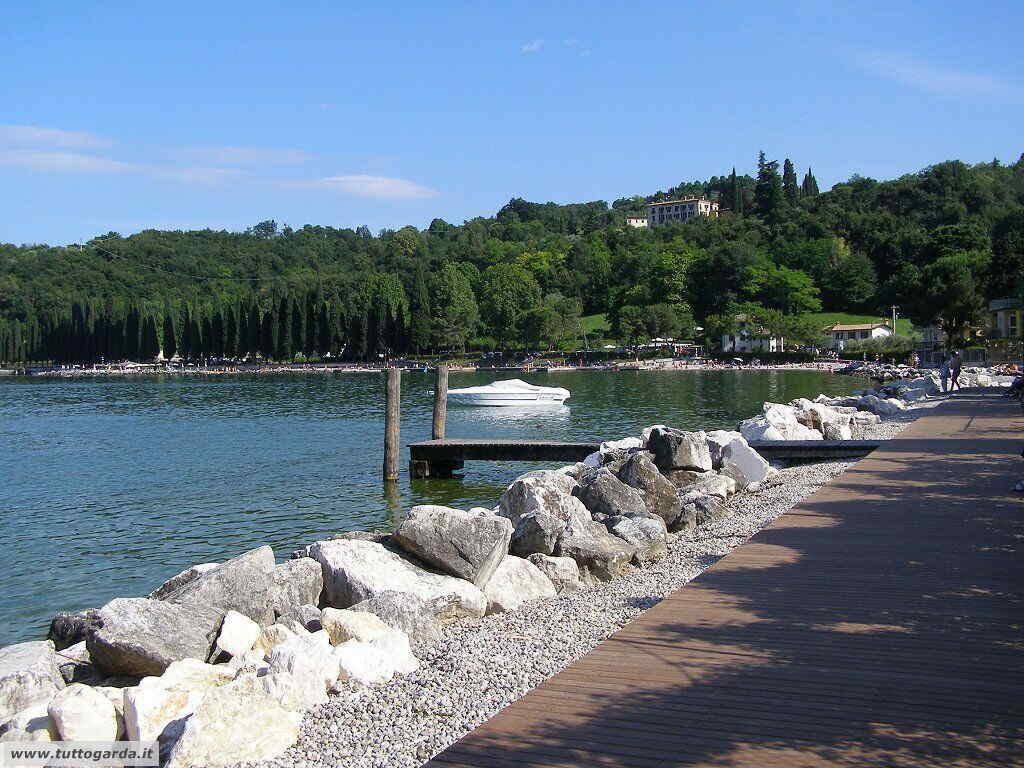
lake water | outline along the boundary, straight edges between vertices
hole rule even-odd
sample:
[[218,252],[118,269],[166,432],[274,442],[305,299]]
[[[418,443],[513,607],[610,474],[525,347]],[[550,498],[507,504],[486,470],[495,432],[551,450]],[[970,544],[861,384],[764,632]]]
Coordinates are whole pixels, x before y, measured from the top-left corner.
[[[397,498],[385,499],[380,482],[383,436],[383,375],[354,373],[253,377],[186,377],[90,380],[0,379],[0,538],[3,542],[3,588],[0,593],[0,645],[43,636],[55,610],[97,607],[116,596],[143,595],[191,563],[223,560],[260,544],[271,544],[280,560],[299,546],[340,531],[388,526],[402,510],[419,503],[493,506],[508,483],[532,464],[468,462],[462,479],[409,481],[406,454]],[[864,385],[861,380],[808,371],[656,372],[558,372],[523,377],[534,383],[569,387],[573,395],[565,407],[539,410],[449,408],[447,436],[575,440],[612,439],[635,434],[654,422],[690,429],[733,428],[738,420],[756,414],[764,400],[782,402],[819,393],[845,393]],[[433,374],[407,373],[403,376],[402,444],[430,438]],[[451,373],[450,387],[469,386],[505,377],[490,374]]]

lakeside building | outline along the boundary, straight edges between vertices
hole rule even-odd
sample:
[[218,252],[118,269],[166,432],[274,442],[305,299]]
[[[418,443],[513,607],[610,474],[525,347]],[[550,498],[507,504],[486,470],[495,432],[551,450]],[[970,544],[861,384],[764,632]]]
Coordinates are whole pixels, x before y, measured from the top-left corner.
[[721,343],[723,352],[734,352],[738,353],[751,352],[780,352],[784,350],[784,337],[770,335],[762,328],[749,325],[747,314],[735,315],[736,327],[735,333],[722,335]]
[[1019,339],[1024,337],[1024,302],[1019,298],[1006,298],[990,301],[988,308],[991,318],[991,325],[990,338],[997,339]]
[[886,323],[870,323],[868,324],[836,324],[827,329],[832,338],[832,348],[837,351],[842,351],[850,341],[887,337],[894,335],[894,330]]
[[628,214],[626,217],[626,224],[631,227],[638,228],[648,228],[648,216],[641,214]]
[[704,196],[694,196],[686,198],[649,203],[647,207],[647,227],[654,227],[672,221],[683,220],[700,215],[716,218],[719,214],[719,202],[706,199]]

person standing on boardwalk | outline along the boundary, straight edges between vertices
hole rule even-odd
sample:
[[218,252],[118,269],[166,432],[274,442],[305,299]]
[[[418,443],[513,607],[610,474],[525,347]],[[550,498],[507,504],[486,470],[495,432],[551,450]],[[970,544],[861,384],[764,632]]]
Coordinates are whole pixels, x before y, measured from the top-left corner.
[[959,382],[959,377],[962,365],[962,360],[959,351],[954,351],[953,355],[950,361],[950,392],[952,392],[954,388],[960,389]]
[[950,359],[944,358],[939,370],[940,378],[941,380],[942,392],[947,394],[948,388],[948,382],[950,374]]

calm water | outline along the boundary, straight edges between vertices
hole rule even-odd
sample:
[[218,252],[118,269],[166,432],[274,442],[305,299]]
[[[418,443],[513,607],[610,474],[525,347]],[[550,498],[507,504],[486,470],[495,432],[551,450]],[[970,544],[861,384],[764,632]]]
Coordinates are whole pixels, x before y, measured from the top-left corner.
[[[270,543],[281,560],[298,546],[340,531],[387,526],[401,510],[418,503],[442,503],[455,506],[493,505],[506,485],[530,465],[468,463],[462,480],[401,481],[398,498],[385,499],[381,491],[383,378],[380,374],[310,374],[267,378],[193,377],[110,380],[0,379],[0,531],[6,559],[0,601],[0,645],[41,636],[54,610],[99,606],[113,597],[144,594],[192,563],[223,560],[251,547]],[[447,436],[570,439],[611,439],[638,433],[647,424],[662,423],[693,429],[729,427],[758,411],[762,402],[850,391],[863,385],[859,380],[803,371],[729,372],[567,372],[528,376],[532,383],[567,386],[573,394],[566,407],[542,410],[450,408]],[[408,372],[403,378],[403,444],[429,438],[433,375]],[[488,383],[494,374],[451,374],[451,387]]]

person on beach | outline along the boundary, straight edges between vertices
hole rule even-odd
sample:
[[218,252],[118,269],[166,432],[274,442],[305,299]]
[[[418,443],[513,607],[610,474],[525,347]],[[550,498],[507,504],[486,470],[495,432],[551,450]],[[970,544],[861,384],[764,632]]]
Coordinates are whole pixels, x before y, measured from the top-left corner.
[[948,358],[944,358],[939,370],[942,390],[944,394],[948,392],[948,382],[950,374],[950,361]]
[[962,365],[962,360],[959,351],[955,351],[950,361],[950,392],[952,392],[954,388],[960,389],[959,382],[959,377]]

